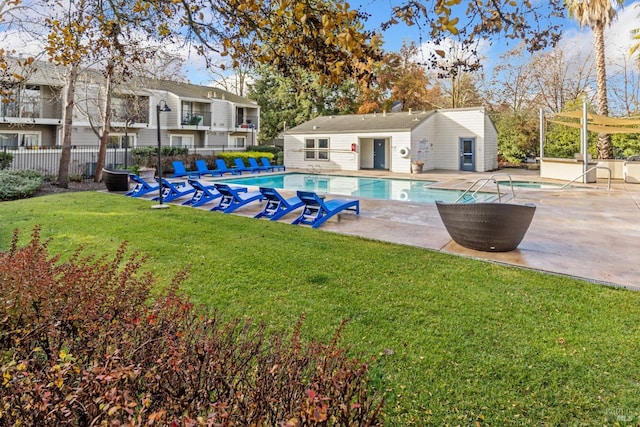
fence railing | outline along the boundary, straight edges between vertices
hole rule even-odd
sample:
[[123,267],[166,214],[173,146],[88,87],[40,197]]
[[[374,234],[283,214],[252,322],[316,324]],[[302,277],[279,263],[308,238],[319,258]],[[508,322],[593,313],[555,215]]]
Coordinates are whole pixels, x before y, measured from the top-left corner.
[[[0,168],[12,170],[34,170],[53,180],[57,179],[61,152],[61,147],[41,147],[28,149],[22,148],[16,149],[12,147],[0,147]],[[76,146],[72,146],[69,167],[69,176],[74,179],[81,180],[88,180],[95,177],[98,153],[98,147],[94,145],[88,146]],[[107,168],[119,169],[134,166],[131,149],[117,148],[107,148],[105,164]],[[190,148],[189,153],[204,156],[214,155],[219,152],[244,150],[244,147],[215,146],[204,148]],[[9,156],[12,160],[8,161]]]

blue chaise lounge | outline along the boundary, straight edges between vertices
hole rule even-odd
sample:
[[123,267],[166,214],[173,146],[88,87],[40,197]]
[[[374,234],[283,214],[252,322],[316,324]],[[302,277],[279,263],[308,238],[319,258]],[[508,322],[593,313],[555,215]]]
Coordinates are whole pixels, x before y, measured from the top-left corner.
[[335,215],[345,210],[355,211],[356,214],[359,214],[359,200],[337,199],[325,200],[315,193],[307,191],[297,191],[297,195],[304,204],[304,209],[302,213],[292,224],[304,224],[309,225],[313,228],[317,228],[330,218]]

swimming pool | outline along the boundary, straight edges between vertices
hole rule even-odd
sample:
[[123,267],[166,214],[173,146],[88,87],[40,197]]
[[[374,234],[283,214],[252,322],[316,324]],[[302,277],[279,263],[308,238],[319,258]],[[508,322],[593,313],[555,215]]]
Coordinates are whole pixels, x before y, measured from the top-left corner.
[[563,184],[548,183],[544,182],[532,181],[498,181],[498,184],[509,187],[510,183],[515,187],[521,188],[544,189],[559,189],[563,187]]
[[[232,178],[224,179],[224,182],[235,185],[254,186],[259,186],[293,191],[297,190],[312,191],[321,194],[327,194],[388,200],[396,200],[423,203],[433,203],[437,200],[447,202],[455,202],[463,191],[453,190],[428,188],[428,184],[432,184],[437,181],[360,177],[329,175],[322,175],[298,173],[285,173],[239,178]],[[475,196],[477,201],[489,201],[495,199],[495,193],[479,193]]]

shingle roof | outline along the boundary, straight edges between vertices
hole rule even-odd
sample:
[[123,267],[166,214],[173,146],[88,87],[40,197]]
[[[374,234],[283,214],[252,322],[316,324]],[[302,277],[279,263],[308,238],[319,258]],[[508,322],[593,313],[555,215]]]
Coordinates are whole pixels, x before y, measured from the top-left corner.
[[[194,85],[194,84],[165,80],[143,78],[139,80],[135,79],[121,84],[116,90],[126,94],[128,90],[136,92],[146,89],[155,90],[164,90],[175,94],[180,97],[199,98],[211,98],[224,99],[237,104],[251,104],[258,105],[255,101],[215,87]],[[57,66],[47,61],[38,60],[30,68],[32,71],[25,77],[29,83],[60,87],[64,86],[63,77],[66,69],[61,66]],[[91,76],[97,81],[103,78],[102,74],[98,70],[84,68],[79,78],[81,80]],[[16,67],[16,58],[7,57],[7,61],[11,67]]]
[[164,90],[175,94],[180,97],[199,98],[211,98],[224,99],[231,102],[246,104],[258,104],[249,98],[239,96],[221,89],[209,86],[201,86],[187,83],[165,80],[145,79],[143,85],[146,89],[157,90]]
[[422,122],[435,113],[435,111],[422,111],[418,112],[382,113],[356,115],[320,116],[288,130],[287,133],[341,133],[360,132],[383,131],[395,131],[410,130]]

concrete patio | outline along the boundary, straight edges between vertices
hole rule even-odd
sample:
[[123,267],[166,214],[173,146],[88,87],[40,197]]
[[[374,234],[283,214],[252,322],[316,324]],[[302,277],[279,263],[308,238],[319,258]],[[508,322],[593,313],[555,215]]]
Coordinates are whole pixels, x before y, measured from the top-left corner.
[[[409,202],[360,199],[361,214],[357,216],[348,211],[322,225],[321,230],[420,247],[433,250],[574,277],[598,283],[640,290],[640,185],[613,180],[609,191],[605,180],[592,184],[577,184],[577,187],[565,189],[545,189],[515,188],[515,203],[534,203],[537,207],[532,223],[518,249],[503,253],[484,252],[467,249],[452,241],[440,218],[435,205]],[[432,187],[465,189],[479,179],[490,177],[494,173],[448,172],[432,171],[418,175],[382,173],[378,171],[361,171],[350,175],[429,180],[437,181]],[[537,172],[523,169],[510,169],[499,172],[509,174],[514,181],[541,181]],[[252,216],[262,208],[258,203],[238,210],[234,214]],[[280,222],[292,222],[293,214],[284,218]],[[495,185],[487,185],[486,189],[495,189]]]

